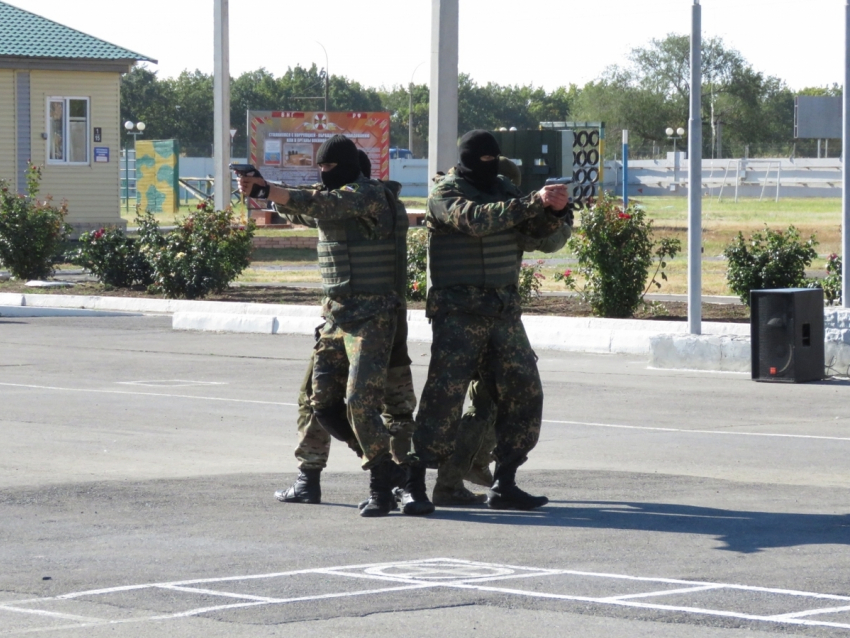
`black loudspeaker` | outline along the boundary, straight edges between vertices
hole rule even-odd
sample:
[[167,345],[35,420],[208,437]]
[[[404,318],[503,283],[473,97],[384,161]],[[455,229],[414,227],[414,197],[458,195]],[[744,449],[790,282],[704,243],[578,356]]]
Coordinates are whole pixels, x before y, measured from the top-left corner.
[[791,382],[797,383],[824,379],[824,313],[823,290],[790,288],[769,290],[751,290],[750,296],[752,365],[752,378],[759,381]]

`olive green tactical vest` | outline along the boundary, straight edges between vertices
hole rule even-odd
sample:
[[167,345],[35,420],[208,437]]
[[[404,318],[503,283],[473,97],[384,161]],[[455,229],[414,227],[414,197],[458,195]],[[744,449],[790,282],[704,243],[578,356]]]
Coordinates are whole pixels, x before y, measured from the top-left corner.
[[[440,230],[430,233],[429,244],[429,267],[432,287],[439,288],[461,285],[469,285],[486,288],[499,288],[518,284],[521,254],[513,228],[482,237],[475,237],[458,232],[445,233]],[[450,176],[445,179],[456,180],[454,184],[466,198],[479,203],[492,203],[504,199],[480,192],[464,180]]]
[[378,231],[378,237],[374,237],[375,231],[370,231],[358,218],[336,221],[320,221],[318,225],[319,235],[317,250],[324,293],[328,296],[342,296],[357,293],[389,294],[397,290],[398,282],[398,241],[395,227],[398,223],[394,198],[379,182],[369,181],[373,185],[378,185],[383,189],[387,203],[393,212],[393,227]]

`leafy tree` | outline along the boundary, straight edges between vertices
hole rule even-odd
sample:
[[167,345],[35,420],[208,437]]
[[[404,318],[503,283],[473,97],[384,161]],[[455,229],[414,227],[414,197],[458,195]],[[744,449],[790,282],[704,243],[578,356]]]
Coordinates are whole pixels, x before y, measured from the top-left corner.
[[214,123],[214,102],[213,77],[198,70],[191,73],[186,70],[175,79],[165,80],[171,86],[176,98],[175,111],[178,115],[178,122],[172,135],[180,140],[181,151],[190,156],[204,156],[211,155],[213,151]]
[[146,126],[144,137],[150,139],[167,139],[175,137],[178,119],[178,114],[175,108],[176,100],[173,88],[168,80],[162,81],[158,79],[156,73],[143,67],[134,67],[131,71],[123,76],[120,89],[121,137],[122,145],[127,148],[129,136],[122,124],[127,121],[144,122]]
[[[645,47],[634,49],[629,57],[630,65],[609,67],[600,79],[583,87],[576,99],[576,119],[604,120],[612,138],[627,127],[632,135],[631,145],[636,150],[645,143],[666,143],[665,128],[685,125],[689,118],[690,74],[690,41],[688,36],[671,34],[661,40],[653,40]],[[738,51],[726,47],[721,38],[710,38],[703,41],[702,55],[703,67],[702,107],[704,155],[711,157],[722,134],[723,149],[735,148],[741,154],[746,146],[791,149],[793,121],[793,96],[782,80],[755,72]]]

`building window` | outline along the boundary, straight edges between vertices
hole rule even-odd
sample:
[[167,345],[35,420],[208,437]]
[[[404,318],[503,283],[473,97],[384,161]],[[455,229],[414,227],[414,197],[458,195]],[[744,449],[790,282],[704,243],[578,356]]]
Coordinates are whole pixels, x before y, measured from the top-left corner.
[[89,164],[89,150],[88,145],[89,133],[89,98],[68,98],[50,97],[48,101],[48,164]]

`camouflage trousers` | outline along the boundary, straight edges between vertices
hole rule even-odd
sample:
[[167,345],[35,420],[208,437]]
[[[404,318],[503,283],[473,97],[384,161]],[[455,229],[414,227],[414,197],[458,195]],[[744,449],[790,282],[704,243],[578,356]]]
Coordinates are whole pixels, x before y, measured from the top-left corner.
[[428,377],[421,396],[414,435],[414,450],[425,466],[435,468],[453,454],[461,420],[463,401],[469,382],[480,372],[496,406],[495,427],[496,443],[493,455],[496,461],[506,462],[521,459],[535,446],[539,437],[542,416],[543,392],[534,354],[518,313],[495,317],[449,312],[432,317],[433,337]]
[[[411,452],[411,441],[414,424],[413,413],[417,404],[407,351],[407,324],[406,309],[402,308],[398,314],[396,331],[393,341],[383,400],[383,419],[390,436],[390,449],[396,463],[402,463]],[[308,363],[307,371],[298,396],[298,415],[297,419],[298,439],[295,455],[300,469],[325,469],[329,457],[331,437],[315,418],[311,404],[313,367],[315,360],[315,349]],[[352,449],[359,451],[357,440],[348,442]]]
[[362,465],[365,470],[391,454],[390,434],[381,416],[389,360],[398,316],[394,313],[382,314],[340,325],[328,318],[320,330],[314,353],[311,405],[314,411],[334,411],[345,401],[345,414],[362,452]]
[[495,424],[497,409],[496,405],[482,380],[476,379],[469,384],[467,395],[469,406],[463,415],[458,429],[453,453],[440,464],[437,476],[437,484],[449,489],[457,489],[463,487],[463,480],[472,467],[486,468],[493,461],[492,454],[497,442],[495,431]]

